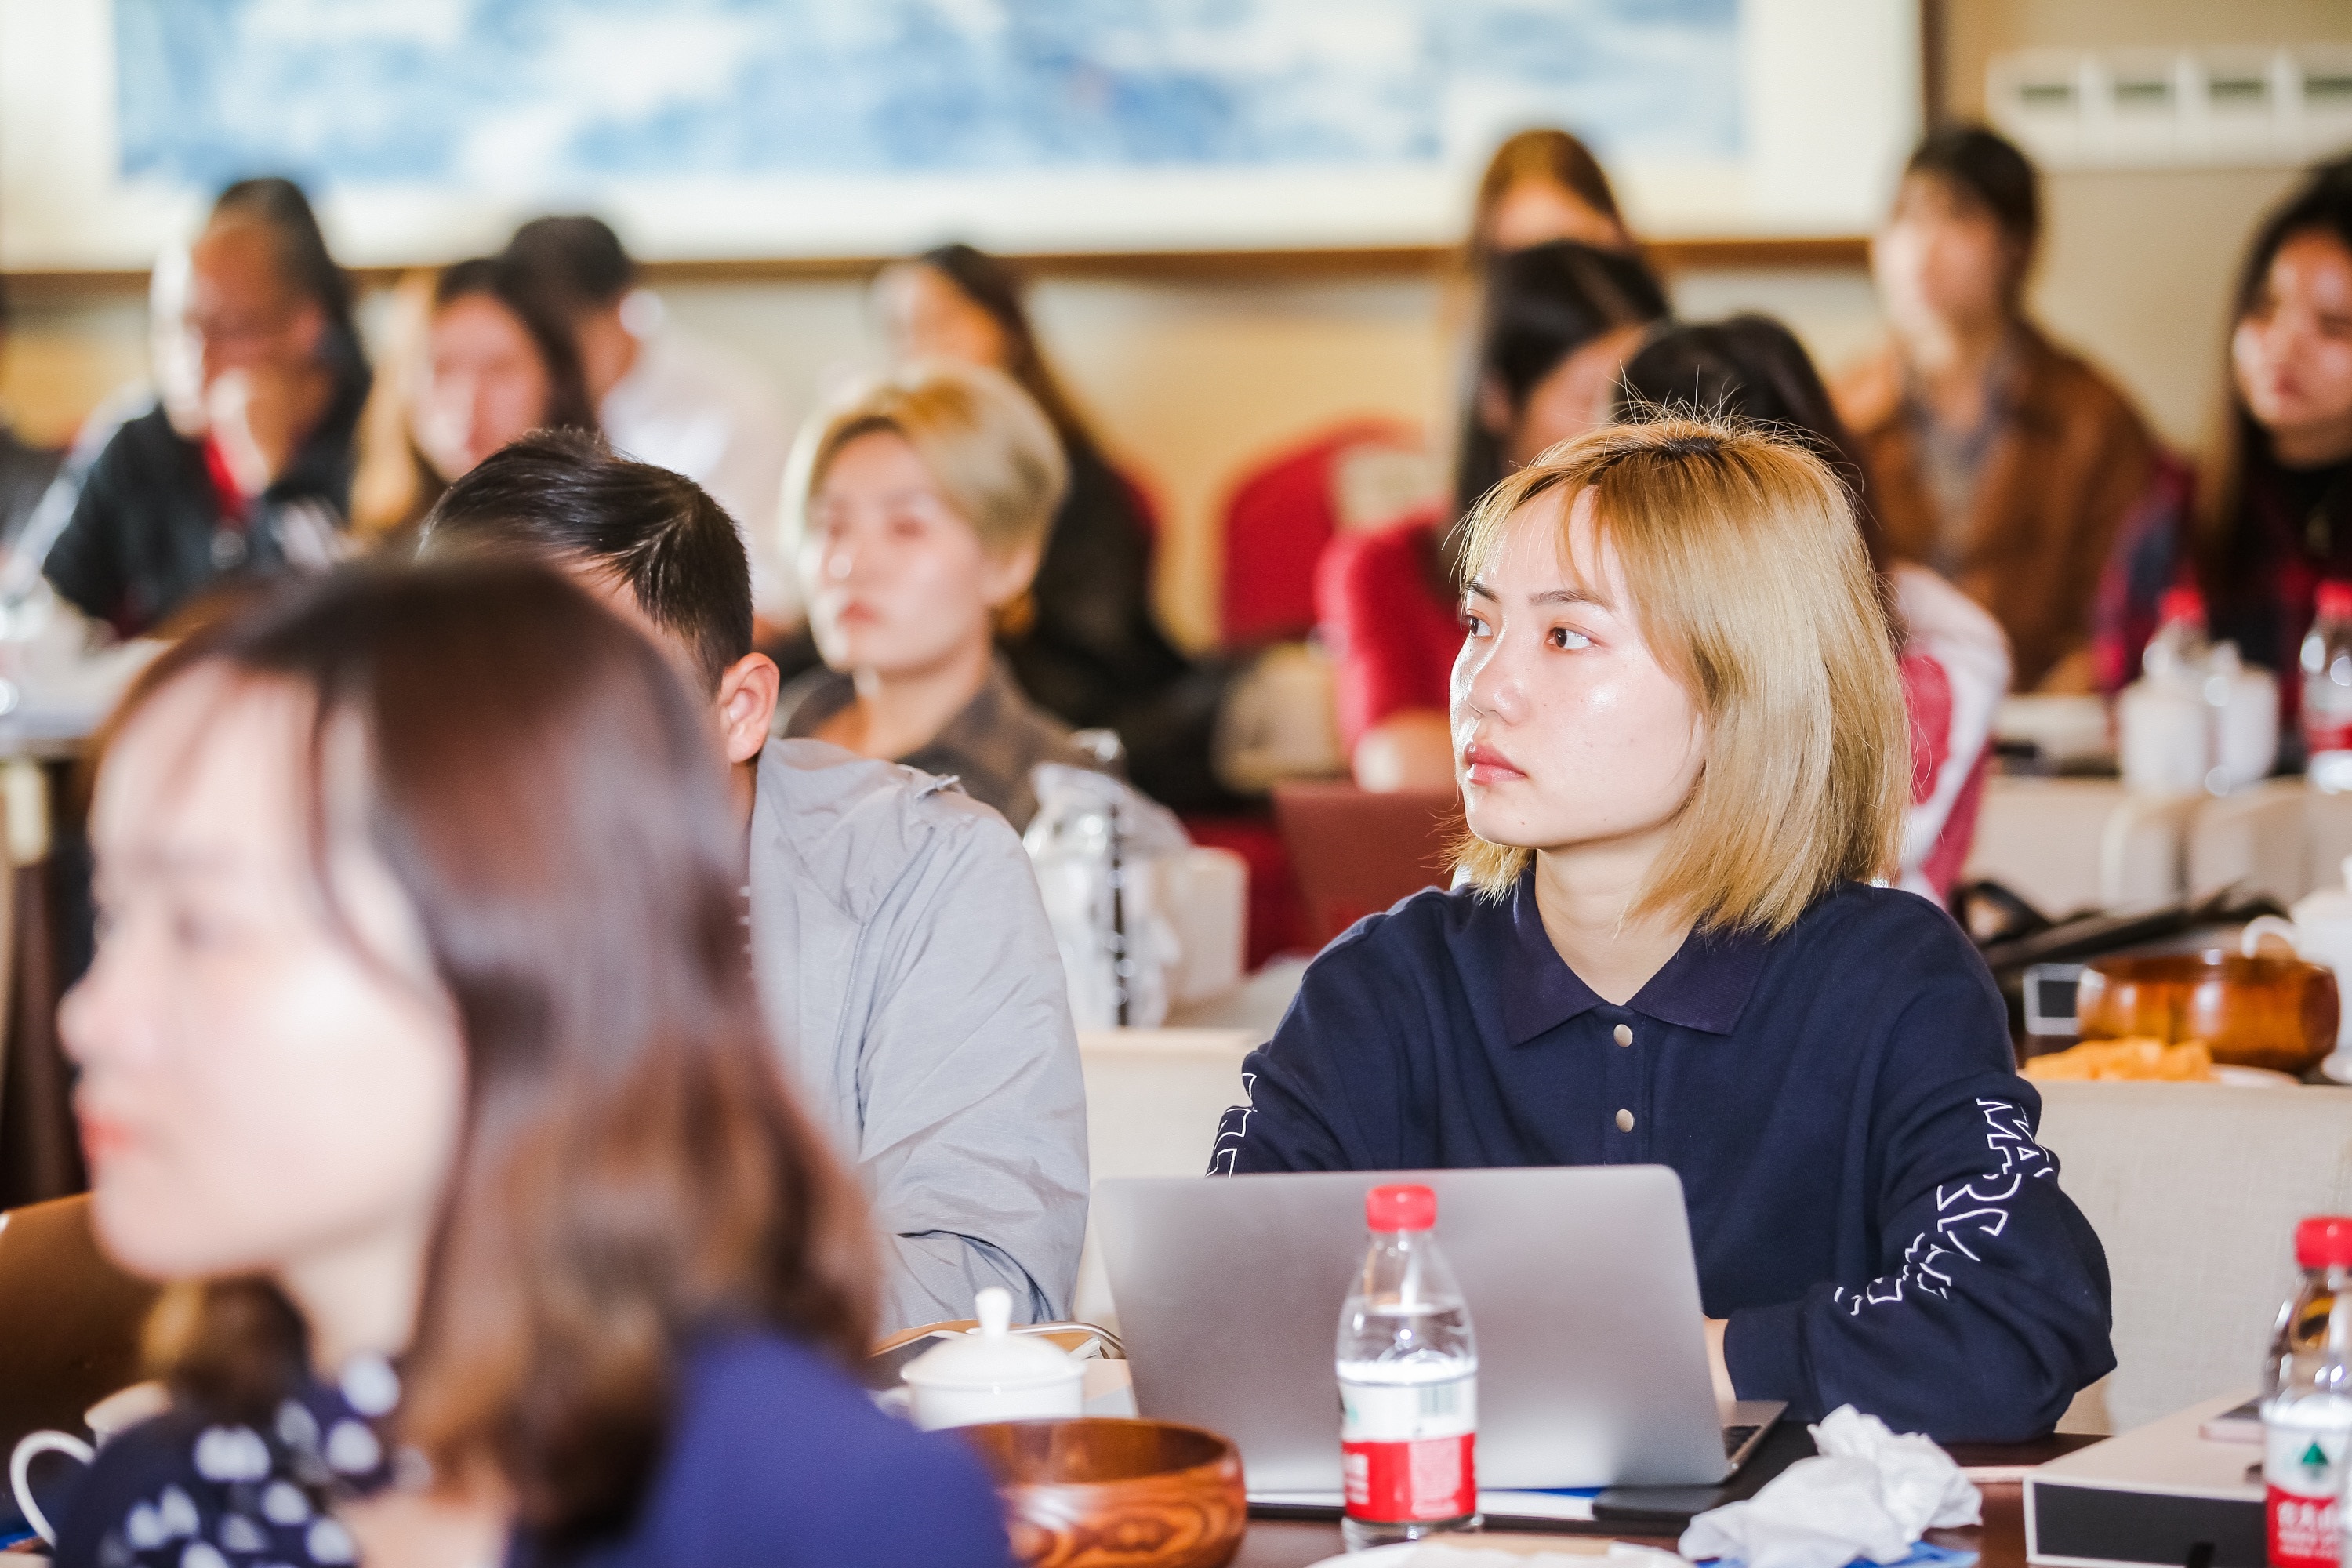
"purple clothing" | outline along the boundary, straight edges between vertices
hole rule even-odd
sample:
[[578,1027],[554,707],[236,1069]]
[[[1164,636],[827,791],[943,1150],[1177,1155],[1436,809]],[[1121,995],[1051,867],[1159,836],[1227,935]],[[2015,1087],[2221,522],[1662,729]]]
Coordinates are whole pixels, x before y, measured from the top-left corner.
[[[558,1560],[520,1531],[509,1544],[508,1568],[550,1568],[558,1561],[588,1568],[1010,1568],[1002,1506],[976,1456],[952,1434],[924,1434],[879,1411],[846,1374],[815,1352],[772,1331],[713,1334],[685,1359],[668,1440],[633,1518],[620,1531]],[[353,1542],[331,1514],[335,1499],[382,1485],[389,1471],[343,1466],[336,1449],[366,1447],[341,1431],[349,1424],[373,1430],[333,1386],[319,1383],[288,1402],[269,1430],[209,1424],[191,1411],[173,1411],[117,1437],[73,1489],[61,1512],[58,1568],[351,1563]]]

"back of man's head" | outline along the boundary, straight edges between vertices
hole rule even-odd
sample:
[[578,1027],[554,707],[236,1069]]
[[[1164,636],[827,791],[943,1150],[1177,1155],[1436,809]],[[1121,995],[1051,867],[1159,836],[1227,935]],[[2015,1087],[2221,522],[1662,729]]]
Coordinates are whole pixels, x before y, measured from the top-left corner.
[[433,558],[465,553],[501,558],[523,557],[590,571],[626,585],[646,616],[687,653],[709,690],[716,692],[728,668],[752,650],[752,613],[748,559],[735,525],[722,507],[693,481],[669,470],[620,458],[595,437],[570,429],[536,432],[490,455],[448,488],[424,521],[419,552]]
[[635,284],[637,268],[613,229],[598,217],[584,216],[543,216],[523,224],[509,240],[505,254],[564,298],[573,310],[604,309],[616,304]]

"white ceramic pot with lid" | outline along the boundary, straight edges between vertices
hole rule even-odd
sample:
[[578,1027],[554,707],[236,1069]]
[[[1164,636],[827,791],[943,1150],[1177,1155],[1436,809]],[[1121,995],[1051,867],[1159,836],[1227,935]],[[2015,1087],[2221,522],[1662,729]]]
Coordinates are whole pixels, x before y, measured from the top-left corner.
[[932,1429],[999,1421],[1079,1416],[1083,1406],[1083,1364],[1044,1338],[1009,1332],[1012,1302],[1008,1290],[992,1286],[977,1293],[976,1303],[979,1329],[944,1341],[905,1367],[903,1374],[917,1426]]

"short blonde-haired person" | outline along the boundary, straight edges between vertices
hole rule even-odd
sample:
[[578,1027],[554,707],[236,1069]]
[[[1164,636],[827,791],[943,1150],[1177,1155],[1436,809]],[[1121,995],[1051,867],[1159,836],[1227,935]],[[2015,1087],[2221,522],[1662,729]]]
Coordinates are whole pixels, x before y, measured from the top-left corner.
[[814,417],[800,435],[786,475],[785,513],[810,626],[827,668],[798,681],[780,698],[776,733],[825,740],[853,752],[959,779],[965,790],[1024,829],[1037,808],[1029,771],[1041,761],[1092,765],[1067,729],[1024,697],[993,647],[998,623],[1023,605],[1068,477],[1061,446],[1044,413],[1010,378],[996,370],[934,361],[861,384]]
[[1752,426],[1664,417],[1564,442],[1493,489],[1466,522],[1464,644],[1452,678],[1451,725],[1469,831],[1459,889],[1422,893],[1361,922],[1317,958],[1276,1036],[1244,1064],[1252,1103],[1227,1115],[1213,1156],[1220,1173],[1664,1163],[1683,1181],[1719,1392],[1786,1402],[1802,1418],[1847,1403],[1944,1439],[2012,1439],[2048,1430],[2075,1393],[2114,1365],[2103,1251],[2033,1138],[2040,1101],[2014,1068],[2002,1000],[1968,939],[1933,902],[1874,882],[1893,862],[1910,769],[1895,651],[1845,491],[1821,460]]

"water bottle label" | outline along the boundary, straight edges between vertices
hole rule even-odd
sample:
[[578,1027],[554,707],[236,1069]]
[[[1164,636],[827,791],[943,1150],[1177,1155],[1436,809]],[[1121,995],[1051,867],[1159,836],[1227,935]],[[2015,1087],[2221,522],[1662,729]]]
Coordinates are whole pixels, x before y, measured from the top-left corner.
[[2352,1448],[2352,1431],[2326,1427],[2300,1427],[2275,1423],[2266,1428],[2265,1470],[2269,1568],[2338,1568],[2342,1549],[2337,1500],[2345,1482],[2347,1451]]
[[1357,1519],[1378,1521],[1428,1521],[1463,1518],[1477,1510],[1475,1468],[1475,1381],[1474,1375],[1440,1383],[1404,1384],[1341,1384],[1343,1472],[1347,1512]]
[[1473,1433],[1455,1436],[1402,1442],[1344,1442],[1342,1454],[1346,1513],[1361,1520],[1384,1522],[1444,1521],[1465,1517],[1476,1510]]

